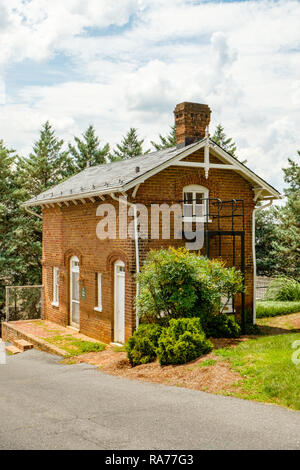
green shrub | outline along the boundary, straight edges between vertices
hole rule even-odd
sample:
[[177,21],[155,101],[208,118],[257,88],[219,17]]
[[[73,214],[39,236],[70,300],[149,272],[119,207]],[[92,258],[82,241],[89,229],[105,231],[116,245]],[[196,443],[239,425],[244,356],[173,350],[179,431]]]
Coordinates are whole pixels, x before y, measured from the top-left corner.
[[205,333],[207,337],[222,338],[236,338],[240,336],[241,330],[240,326],[235,320],[235,319],[230,316],[223,314],[217,315],[212,315],[206,319],[206,320],[202,325]]
[[268,288],[265,296],[265,300],[284,301],[300,301],[300,284],[297,280],[285,277],[279,277],[271,282]]
[[277,316],[282,315],[300,312],[300,301],[296,302],[291,302],[269,301],[257,301],[256,308],[256,314],[257,318]]
[[150,251],[140,273],[137,277],[139,282],[139,295],[137,301],[137,305],[140,316],[150,322],[165,324],[172,318],[206,316],[221,311],[221,297],[228,298],[243,290],[242,277],[241,273],[233,268],[225,268],[223,264],[216,260],[210,260],[195,253],[190,252],[183,248],[176,250],[172,248],[168,250]]
[[209,352],[212,348],[211,341],[207,340],[201,326],[200,318],[182,318],[180,319],[171,319],[169,328],[164,328],[158,342],[157,355],[161,365],[176,364],[182,364],[193,360],[200,356]]
[[129,339],[126,345],[127,356],[131,365],[135,366],[152,362],[156,359],[157,355],[156,350],[158,345],[158,341],[161,334],[162,330],[161,326],[154,324],[141,324],[131,337]]

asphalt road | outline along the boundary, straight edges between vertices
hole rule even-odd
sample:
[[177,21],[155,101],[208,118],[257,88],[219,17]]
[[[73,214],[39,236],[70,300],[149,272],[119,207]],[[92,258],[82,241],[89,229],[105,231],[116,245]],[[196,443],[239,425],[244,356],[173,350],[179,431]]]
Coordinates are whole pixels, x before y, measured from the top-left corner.
[[72,365],[61,365],[60,358],[34,350],[8,358],[7,365],[0,365],[0,449],[165,449],[169,450],[182,449],[300,449],[300,413],[273,406],[174,387],[132,381],[104,374],[92,366],[84,364]]

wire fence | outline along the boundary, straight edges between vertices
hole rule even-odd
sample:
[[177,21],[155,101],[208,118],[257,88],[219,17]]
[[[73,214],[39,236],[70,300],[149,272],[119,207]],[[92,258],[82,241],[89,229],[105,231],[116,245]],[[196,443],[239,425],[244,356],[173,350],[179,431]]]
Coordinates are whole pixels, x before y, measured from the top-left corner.
[[257,276],[256,283],[256,299],[259,300],[265,300],[265,296],[267,291],[270,284],[274,279],[274,278],[262,276]]
[[43,303],[43,285],[34,285],[32,286],[6,286],[6,321],[30,320],[43,318],[43,313],[42,309]]

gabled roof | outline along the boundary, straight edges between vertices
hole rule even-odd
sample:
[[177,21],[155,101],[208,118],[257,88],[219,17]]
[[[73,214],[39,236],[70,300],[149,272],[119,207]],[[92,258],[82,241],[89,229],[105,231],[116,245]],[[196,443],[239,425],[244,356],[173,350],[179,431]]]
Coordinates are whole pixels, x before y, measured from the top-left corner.
[[[63,182],[27,201],[24,206],[33,206],[77,199],[81,199],[114,192],[124,192],[143,182],[150,177],[168,167],[180,162],[184,158],[190,155],[197,150],[207,145],[207,139],[205,138],[189,145],[181,148],[174,147],[142,155],[131,159],[118,161],[106,164],[90,167],[71,177]],[[243,164],[209,139],[209,145],[212,150],[220,159],[224,164],[229,163],[233,165],[232,170],[238,172],[246,179],[253,184],[256,190],[259,191],[260,198],[272,198],[276,199],[281,197],[280,193],[274,188],[258,176]]]

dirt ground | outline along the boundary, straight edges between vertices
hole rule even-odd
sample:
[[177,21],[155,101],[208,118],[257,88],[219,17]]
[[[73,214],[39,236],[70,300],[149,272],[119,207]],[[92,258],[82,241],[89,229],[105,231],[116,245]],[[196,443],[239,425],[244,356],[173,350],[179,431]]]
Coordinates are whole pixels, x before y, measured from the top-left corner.
[[293,314],[285,315],[268,318],[263,318],[257,319],[257,323],[261,328],[262,333],[266,335],[270,335],[285,334],[290,332],[294,333],[296,332],[300,332],[300,313],[295,313]]
[[[242,378],[240,374],[230,369],[230,364],[212,352],[196,360],[184,365],[168,366],[160,366],[158,361],[151,363],[134,367],[131,367],[125,353],[117,351],[113,346],[109,345],[103,352],[92,352],[68,359],[64,360],[65,363],[77,363],[84,362],[98,366],[100,370],[106,373],[144,382],[148,382],[157,383],[205,391],[213,393],[224,393],[233,391],[240,392],[239,382]],[[300,313],[283,316],[257,320],[263,335],[285,334],[300,331]],[[255,336],[244,336],[237,339],[211,339],[214,345],[214,349],[237,346],[241,342],[255,338]]]
[[[98,366],[101,371],[126,378],[145,382],[159,383],[174,386],[183,387],[215,393],[220,391],[224,392],[233,390],[237,391],[238,382],[242,378],[238,373],[234,372],[230,369],[229,364],[222,360],[212,352],[196,360],[184,365],[168,366],[160,366],[158,361],[151,363],[134,367],[131,367],[127,358],[125,352],[116,352],[113,347],[109,346],[105,351],[101,352],[84,354],[64,361],[66,363],[77,363],[84,362]],[[237,339],[216,339],[212,340],[216,349],[224,347],[234,346],[248,339],[248,337],[244,337]]]

